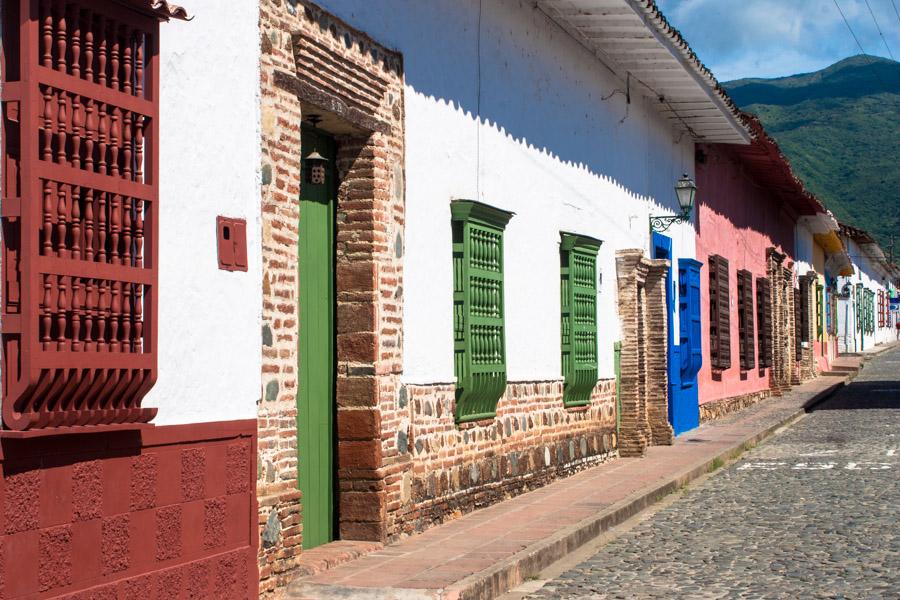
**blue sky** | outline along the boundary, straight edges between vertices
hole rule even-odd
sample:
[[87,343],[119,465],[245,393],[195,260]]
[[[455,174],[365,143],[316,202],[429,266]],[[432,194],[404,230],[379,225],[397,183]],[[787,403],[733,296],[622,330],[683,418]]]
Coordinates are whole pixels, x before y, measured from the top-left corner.
[[[672,24],[680,30],[700,58],[713,72],[720,82],[745,77],[776,77],[818,70],[842,59],[860,53],[833,0],[657,0],[657,4]],[[888,57],[888,51],[878,32],[864,0],[837,0],[866,53]],[[891,0],[867,0],[895,58],[900,58],[900,22]],[[893,1],[900,10],[900,0]]]

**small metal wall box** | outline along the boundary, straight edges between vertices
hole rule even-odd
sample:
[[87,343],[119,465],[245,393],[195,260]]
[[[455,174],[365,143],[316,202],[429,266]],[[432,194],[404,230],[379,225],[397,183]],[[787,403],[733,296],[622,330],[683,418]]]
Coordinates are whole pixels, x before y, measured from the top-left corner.
[[217,221],[218,264],[220,269],[230,271],[248,271],[247,251],[246,220],[241,219],[218,216]]

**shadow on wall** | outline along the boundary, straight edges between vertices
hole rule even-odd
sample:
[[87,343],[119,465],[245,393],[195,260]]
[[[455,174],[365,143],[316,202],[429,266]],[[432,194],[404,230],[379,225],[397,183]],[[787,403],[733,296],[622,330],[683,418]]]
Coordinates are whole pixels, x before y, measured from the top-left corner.
[[[698,234],[702,235],[706,221],[724,219],[737,231],[760,232],[772,241],[769,245],[779,246],[790,255],[795,253],[794,234],[794,217],[787,212],[781,200],[766,192],[757,182],[744,173],[741,165],[727,155],[728,151],[719,146],[699,145],[698,154],[702,153],[704,163],[697,166],[696,179],[698,187],[697,205],[700,210],[696,225]],[[716,234],[708,231],[707,236]],[[702,215],[708,211],[710,215]],[[718,227],[718,221],[713,227]]]
[[[671,188],[674,180],[694,163],[690,138],[673,132],[667,120],[658,114],[633,81],[630,90],[590,53],[532,4],[513,0],[444,0],[436,2],[393,0],[385,11],[385,3],[368,0],[316,0],[319,5],[403,55],[405,82],[415,95],[455,109],[473,122],[472,145],[466,141],[465,152],[478,153],[474,137],[475,127],[492,129],[528,148],[599,177],[604,173],[633,197],[656,201],[665,209],[678,209]],[[682,152],[684,165],[665,168],[666,163],[653,163],[653,151],[665,157]],[[626,91],[630,91],[631,103],[626,104]]]

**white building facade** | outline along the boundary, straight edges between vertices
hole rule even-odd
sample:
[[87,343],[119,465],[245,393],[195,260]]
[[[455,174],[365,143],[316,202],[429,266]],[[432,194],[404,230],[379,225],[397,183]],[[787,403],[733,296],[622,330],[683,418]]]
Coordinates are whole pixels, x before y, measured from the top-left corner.
[[[297,259],[296,240],[304,239],[304,214],[313,214],[311,156],[324,154],[335,179],[336,392],[330,401],[337,405],[337,498],[309,499],[303,507],[304,532],[285,529],[263,556],[274,572],[294,559],[288,549],[302,536],[305,548],[336,539],[389,540],[445,520],[453,510],[470,510],[475,496],[488,503],[605,459],[619,447],[615,345],[620,342],[623,378],[626,365],[638,365],[636,345],[627,338],[655,328],[656,404],[642,409],[655,414],[657,430],[644,421],[635,448],[672,439],[666,413],[667,286],[677,287],[679,259],[695,259],[693,222],[674,222],[666,231],[670,263],[651,260],[650,216],[680,214],[673,186],[683,174],[693,178],[694,136],[743,144],[750,139],[733,106],[680,37],[650,3],[626,1],[585,6],[579,18],[568,2],[468,1],[450,3],[334,1],[262,3],[263,329],[272,331],[271,347],[264,347],[261,422],[286,422],[299,403],[299,463],[285,459],[280,444],[261,452],[261,521],[290,520],[298,502],[284,483],[317,467],[305,458],[303,405],[316,379],[303,372],[305,302],[303,250]],[[580,374],[567,372],[568,335],[587,341]],[[637,257],[626,276],[635,301],[622,304],[622,253]],[[318,531],[308,524],[329,519],[328,505],[338,507],[335,529]],[[565,302],[572,287],[582,308],[576,323]],[[260,446],[285,431],[284,427],[260,432]],[[587,265],[584,277],[568,270],[575,264]],[[636,412],[648,399],[633,397]],[[365,512],[340,509],[365,504]],[[676,108],[687,101],[700,110]]]
[[853,262],[854,272],[852,276],[840,277],[838,283],[840,294],[838,304],[838,335],[839,351],[848,353],[865,351],[896,339],[895,326],[898,312],[890,310],[890,298],[897,282],[896,268],[888,264],[884,253],[872,237],[864,231],[842,224],[841,236]]

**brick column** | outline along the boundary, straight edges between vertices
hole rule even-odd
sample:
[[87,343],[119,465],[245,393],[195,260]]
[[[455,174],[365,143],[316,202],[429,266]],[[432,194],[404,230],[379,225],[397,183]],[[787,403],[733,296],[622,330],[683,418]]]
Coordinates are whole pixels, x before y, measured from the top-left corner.
[[621,423],[618,445],[620,456],[642,456],[652,437],[648,416],[646,397],[648,384],[647,367],[648,340],[646,334],[646,324],[650,316],[646,308],[646,279],[650,263],[638,248],[616,251],[616,260],[619,316],[622,326],[621,375],[620,379],[621,393]]
[[793,284],[793,262],[789,267],[782,267],[782,276],[785,283],[786,297],[785,305],[786,317],[786,335],[788,352],[786,358],[786,372],[789,378],[784,388],[786,392],[792,385],[799,385],[800,381],[799,372],[795,349],[797,344],[796,317],[795,303],[800,300],[796,296]]
[[665,259],[649,260],[645,284],[645,311],[646,315],[644,337],[647,341],[646,362],[646,399],[648,420],[652,436],[651,440],[653,445],[671,445],[674,440],[674,432],[668,420],[668,314],[666,302],[666,292],[667,278],[670,262]]
[[770,247],[767,251],[767,275],[771,283],[772,325],[772,361],[770,387],[775,395],[780,395],[790,388],[795,369],[793,288],[791,271],[783,266],[786,255]]

